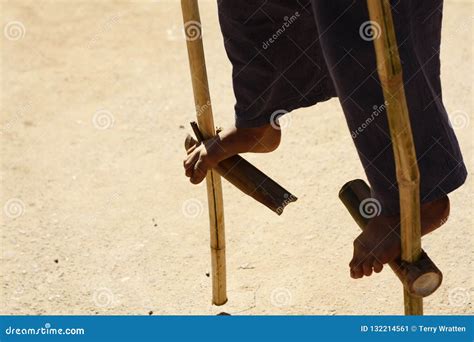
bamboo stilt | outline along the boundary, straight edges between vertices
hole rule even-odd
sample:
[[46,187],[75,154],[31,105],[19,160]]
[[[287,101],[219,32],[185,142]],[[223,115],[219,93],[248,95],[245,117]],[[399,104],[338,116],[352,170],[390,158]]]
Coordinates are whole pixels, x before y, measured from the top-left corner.
[[[190,66],[192,83],[196,108],[198,124],[204,138],[207,139],[215,135],[215,129],[210,98],[208,82],[202,38],[202,31],[198,4],[197,0],[181,0],[182,11],[187,43],[187,47]],[[213,304],[218,305],[222,305],[227,302],[226,285],[225,229],[224,226],[224,214],[221,178],[215,171],[209,170],[206,177],[210,226],[210,238],[212,273],[212,282]]]
[[[402,260],[411,263],[417,261],[421,254],[420,200],[419,195],[419,172],[404,89],[402,70],[389,0],[367,0],[368,8],[371,21],[380,26],[380,30],[374,40],[377,62],[378,75],[382,84],[384,97],[387,102],[387,115],[395,158],[397,179],[400,197],[401,239]],[[423,305],[422,298],[412,296],[404,289],[405,315],[423,315]]]

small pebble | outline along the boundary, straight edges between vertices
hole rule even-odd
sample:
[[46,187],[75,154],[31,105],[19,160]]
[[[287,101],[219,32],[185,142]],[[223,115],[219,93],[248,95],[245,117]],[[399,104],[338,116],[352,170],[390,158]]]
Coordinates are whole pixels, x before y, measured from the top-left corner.
[[149,315],[153,315],[153,311],[149,311],[148,313]]
[[209,277],[211,275],[209,274],[211,273],[207,272],[205,273],[206,277]]
[[57,263],[60,261],[58,259],[54,259],[54,262]]

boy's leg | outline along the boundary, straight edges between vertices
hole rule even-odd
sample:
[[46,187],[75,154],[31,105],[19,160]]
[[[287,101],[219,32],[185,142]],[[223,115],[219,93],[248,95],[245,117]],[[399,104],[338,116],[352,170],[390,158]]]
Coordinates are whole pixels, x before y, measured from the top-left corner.
[[312,37],[317,36],[317,32],[310,0],[242,0],[237,2],[223,1],[218,2],[220,24],[227,54],[233,66],[233,86],[236,99],[235,112],[235,127],[223,130],[218,137],[211,139],[203,144],[190,150],[184,163],[186,174],[194,184],[203,180],[207,169],[211,167],[221,160],[237,153],[254,152],[270,152],[277,148],[281,137],[278,125],[278,117],[294,109],[311,105],[329,99],[334,94],[318,44],[313,44]]
[[[378,78],[372,33],[376,35],[379,28],[370,22],[366,2],[343,0],[329,2],[313,0],[314,15],[320,34],[319,38],[327,65],[338,95],[353,139],[373,191],[373,197],[381,204],[381,215],[371,220],[366,230],[354,242],[354,257],[351,263],[351,275],[356,278],[370,275],[373,270],[380,271],[383,264],[397,257],[400,252],[399,229],[399,201],[394,160],[381,85]],[[433,230],[444,222],[449,212],[449,201],[446,195],[464,183],[466,171],[458,144],[442,102],[439,75],[439,55],[442,9],[442,0],[424,1],[407,0],[398,2],[392,7],[400,55],[402,60],[404,81],[421,178],[422,224],[423,234]]]

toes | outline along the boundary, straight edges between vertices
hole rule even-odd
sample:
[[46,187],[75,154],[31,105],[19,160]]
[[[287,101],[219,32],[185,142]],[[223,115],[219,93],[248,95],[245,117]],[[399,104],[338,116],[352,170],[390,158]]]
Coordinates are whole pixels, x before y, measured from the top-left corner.
[[196,162],[200,156],[199,153],[191,153],[191,154],[187,156],[183,163],[184,168],[187,170],[193,167]]
[[195,173],[195,165],[197,162],[199,158],[200,154],[195,152],[193,153],[189,154],[187,158],[183,161],[183,165],[185,170],[185,175],[188,177],[192,178],[194,173]]
[[188,150],[192,147],[198,145],[199,143],[189,134],[188,133],[185,139],[185,149]]
[[355,239],[353,245],[354,250],[353,253],[353,257],[350,263],[349,262],[350,270],[350,276],[355,279],[363,278],[364,272],[362,267],[363,257],[365,253],[362,253],[362,250],[359,238]]
[[190,179],[191,183],[196,184],[197,184],[203,181],[207,174],[207,169],[205,169],[201,160],[198,160],[195,165],[193,171],[192,175]]
[[193,146],[188,149],[187,150],[186,152],[188,156],[190,154],[196,149],[198,145],[193,145]]
[[350,276],[354,279],[358,279],[363,277],[363,270],[360,262],[357,261],[357,259],[353,258],[350,263]]
[[193,173],[193,169],[191,168],[185,170],[185,175],[189,178],[191,177]]
[[383,264],[381,263],[377,260],[375,260],[373,264],[373,269],[375,273],[379,273],[381,272],[383,268]]
[[363,274],[366,276],[370,276],[372,274],[373,270],[372,266],[373,264],[371,260],[369,259],[370,260],[365,260],[363,264],[362,263]]
[[383,265],[376,261],[374,261],[370,258],[367,258],[363,261],[358,261],[354,258],[350,263],[350,274],[352,278],[357,279],[361,278],[364,276],[371,276],[374,270],[377,273],[381,271],[383,267]]
[[362,267],[355,267],[351,269],[351,276],[353,279],[357,279],[362,278],[364,274],[363,273]]

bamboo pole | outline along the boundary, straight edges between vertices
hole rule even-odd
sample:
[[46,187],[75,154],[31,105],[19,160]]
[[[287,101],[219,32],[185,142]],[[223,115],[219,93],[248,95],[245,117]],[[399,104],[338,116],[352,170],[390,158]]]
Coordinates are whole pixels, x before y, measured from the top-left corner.
[[[367,0],[370,18],[374,25],[379,25],[380,29],[374,40],[377,62],[378,75],[382,84],[384,97],[387,102],[387,115],[395,158],[397,182],[399,187],[401,228],[401,259],[409,264],[417,261],[421,255],[421,236],[420,213],[419,182],[419,173],[403,82],[402,70],[389,0]],[[405,315],[423,315],[423,303],[422,298],[414,296],[404,290]]]
[[[202,31],[198,4],[197,0],[181,0],[181,4],[184,24],[194,97],[197,115],[197,119],[199,127],[205,140],[215,135],[215,129],[212,111],[205,60],[202,38]],[[216,305],[222,305],[227,302],[226,285],[225,229],[224,222],[224,213],[221,180],[220,176],[213,170],[209,170],[206,177],[210,226],[210,239],[212,271],[212,302]]]

